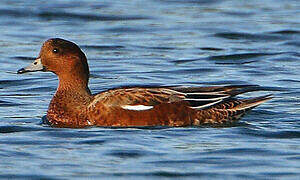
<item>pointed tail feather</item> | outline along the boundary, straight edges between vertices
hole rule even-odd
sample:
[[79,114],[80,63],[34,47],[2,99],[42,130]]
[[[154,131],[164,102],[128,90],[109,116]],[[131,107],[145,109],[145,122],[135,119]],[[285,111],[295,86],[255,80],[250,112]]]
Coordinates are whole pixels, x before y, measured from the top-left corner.
[[252,109],[257,106],[273,98],[273,94],[269,94],[269,95],[262,96],[254,98],[242,100],[242,103],[233,108],[235,110],[247,110],[245,111]]
[[231,121],[236,121],[240,119],[248,112],[259,105],[273,98],[273,94],[269,94],[269,95],[262,96],[248,99],[242,100],[242,103],[238,105],[232,109],[231,109],[233,112],[230,118],[227,118]]
[[274,88],[266,87],[262,86],[258,86],[252,85],[254,86],[250,86],[242,88],[234,89],[230,91],[229,91],[226,93],[232,96],[235,96],[246,93],[250,92],[259,91],[280,91]]

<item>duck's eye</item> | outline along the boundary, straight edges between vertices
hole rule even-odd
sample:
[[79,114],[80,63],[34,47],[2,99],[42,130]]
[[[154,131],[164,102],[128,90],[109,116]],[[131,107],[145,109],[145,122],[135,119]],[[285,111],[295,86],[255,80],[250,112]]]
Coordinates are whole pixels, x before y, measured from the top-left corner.
[[60,51],[56,48],[54,48],[53,51],[53,53],[58,53]]

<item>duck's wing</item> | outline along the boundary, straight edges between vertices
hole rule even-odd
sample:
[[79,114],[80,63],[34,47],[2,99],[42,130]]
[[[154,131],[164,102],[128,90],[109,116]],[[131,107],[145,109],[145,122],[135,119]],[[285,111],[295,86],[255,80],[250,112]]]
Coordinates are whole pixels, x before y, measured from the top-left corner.
[[[155,87],[151,88],[145,87],[123,88],[119,89],[114,89],[103,92],[94,96],[94,99],[89,106],[97,106],[98,103],[101,103],[101,105],[113,107],[118,107],[129,110],[148,110],[153,108],[154,106],[165,103],[184,102],[191,108],[197,110],[221,106],[223,104],[230,104],[235,107],[236,102],[234,96],[244,93],[253,91],[264,90],[260,86],[246,85],[238,85],[234,86],[222,86],[200,87]],[[261,98],[261,102],[263,101]]]
[[235,85],[233,86],[221,86],[199,87],[173,87],[174,90],[179,91],[186,94],[185,99],[187,101],[190,103],[191,108],[200,110],[209,108],[222,109],[232,109],[236,108],[243,109],[251,109],[264,102],[271,99],[272,94],[264,96],[241,100],[234,97],[236,96],[245,93],[249,92],[258,91],[273,90],[267,87],[263,87],[256,85]]
[[185,94],[178,91],[173,90],[169,88],[151,88],[135,87],[133,88],[126,88],[114,89],[103,92],[98,94],[94,96],[94,100],[91,102],[90,106],[97,106],[98,103],[105,106],[110,107],[120,107],[124,109],[133,110],[145,110],[153,108],[153,106],[164,103],[169,103],[173,102],[182,101],[185,99]]

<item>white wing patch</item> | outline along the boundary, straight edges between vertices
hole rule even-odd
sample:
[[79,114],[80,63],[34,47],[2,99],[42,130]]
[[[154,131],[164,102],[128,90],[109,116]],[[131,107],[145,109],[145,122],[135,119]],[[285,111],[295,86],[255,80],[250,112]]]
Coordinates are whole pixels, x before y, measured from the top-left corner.
[[211,106],[221,102],[222,100],[221,98],[221,100],[214,102],[210,103],[200,106],[194,107],[190,107],[193,109],[197,109],[198,110]]
[[124,105],[120,107],[124,108],[122,109],[130,110],[139,111],[148,110],[153,108],[153,106],[138,105]]

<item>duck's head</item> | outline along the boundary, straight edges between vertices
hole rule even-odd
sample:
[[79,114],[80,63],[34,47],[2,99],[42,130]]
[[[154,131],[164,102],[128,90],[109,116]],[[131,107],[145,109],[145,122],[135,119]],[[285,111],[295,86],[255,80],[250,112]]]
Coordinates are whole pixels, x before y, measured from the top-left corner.
[[88,81],[89,74],[89,70],[87,60],[85,55],[78,46],[74,43],[63,39],[57,38],[53,38],[45,41],[40,51],[38,58],[32,62],[29,66],[19,69],[16,73],[20,74],[28,72],[41,71],[50,71],[56,73],[60,78],[67,77],[71,77],[82,78]]

